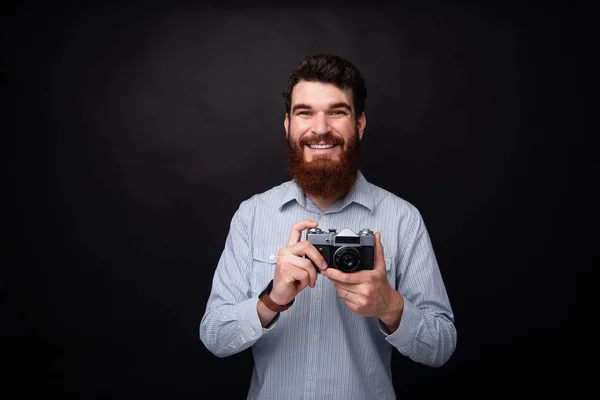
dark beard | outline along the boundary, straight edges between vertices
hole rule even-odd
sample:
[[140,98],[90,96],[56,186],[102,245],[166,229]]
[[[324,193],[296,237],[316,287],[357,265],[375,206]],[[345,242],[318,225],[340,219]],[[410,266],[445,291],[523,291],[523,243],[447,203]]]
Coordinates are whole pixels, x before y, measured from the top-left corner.
[[[310,141],[304,137],[299,144],[292,141],[292,134],[288,135],[287,143],[288,171],[291,177],[305,194],[321,197],[330,198],[337,196],[341,198],[347,194],[355,182],[359,166],[360,154],[360,140],[357,130],[348,142],[348,148],[341,153],[339,160],[333,160],[326,157],[315,158],[310,162],[305,162],[303,149],[304,144]],[[344,145],[343,141],[334,139],[328,135],[323,138],[325,142]]]

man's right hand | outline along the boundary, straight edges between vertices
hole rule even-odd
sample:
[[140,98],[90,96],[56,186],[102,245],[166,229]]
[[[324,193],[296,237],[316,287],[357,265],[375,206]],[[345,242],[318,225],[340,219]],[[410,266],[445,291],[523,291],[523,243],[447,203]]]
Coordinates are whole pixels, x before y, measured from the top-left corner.
[[270,298],[276,303],[282,305],[290,302],[307,286],[314,287],[317,279],[317,272],[312,263],[313,262],[323,270],[327,269],[327,264],[322,256],[314,246],[306,240],[300,241],[303,230],[318,227],[318,222],[307,219],[294,224],[291,228],[287,247],[280,249],[277,259],[273,287],[270,294]]

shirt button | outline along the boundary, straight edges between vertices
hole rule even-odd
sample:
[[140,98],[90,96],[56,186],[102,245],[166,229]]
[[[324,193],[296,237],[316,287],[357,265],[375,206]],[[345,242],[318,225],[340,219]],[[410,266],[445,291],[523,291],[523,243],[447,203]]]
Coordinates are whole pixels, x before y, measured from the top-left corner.
[[391,342],[395,342],[396,340],[397,339],[393,338],[389,340],[391,340]]
[[318,336],[317,334],[313,334],[312,337],[313,340],[317,340]]
[[256,332],[252,329],[250,331],[251,336],[254,336],[252,337],[256,336]]
[[326,215],[322,215],[321,214],[320,219],[325,220],[327,219],[327,216]]
[[317,300],[321,297],[320,296],[319,294],[315,294],[314,297],[315,300]]
[[311,375],[309,375],[309,381],[312,381],[310,382],[314,381],[314,377]]
[[271,260],[274,260],[275,259],[275,255],[273,254],[269,256],[270,261]]

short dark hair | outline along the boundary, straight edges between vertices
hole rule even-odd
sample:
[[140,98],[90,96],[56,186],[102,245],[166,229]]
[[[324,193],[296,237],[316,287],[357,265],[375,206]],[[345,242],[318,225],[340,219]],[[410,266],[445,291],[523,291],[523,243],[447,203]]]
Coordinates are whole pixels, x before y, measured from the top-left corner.
[[353,100],[356,118],[365,110],[367,93],[364,78],[358,69],[348,60],[335,55],[323,54],[317,54],[311,56],[305,57],[300,60],[289,78],[287,86],[282,93],[285,103],[285,111],[289,114],[291,107],[291,97],[294,86],[301,80],[324,82],[333,84],[338,87],[344,89],[352,89]]

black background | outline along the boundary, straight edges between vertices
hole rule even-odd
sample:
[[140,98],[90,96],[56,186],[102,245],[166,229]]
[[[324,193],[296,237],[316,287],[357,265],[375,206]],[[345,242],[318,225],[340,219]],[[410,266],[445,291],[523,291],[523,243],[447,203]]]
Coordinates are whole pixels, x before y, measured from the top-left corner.
[[369,92],[361,169],[368,179],[415,204],[425,217],[456,317],[459,344],[449,363],[437,369],[421,366],[394,354],[394,380],[399,398],[427,398],[442,393],[485,397],[492,393],[574,393],[590,382],[591,372],[584,365],[595,346],[582,284],[592,263],[591,197],[585,192],[595,184],[590,170],[596,159],[578,153],[589,147],[590,127],[592,13],[580,7],[417,3],[401,6],[311,8],[305,5],[250,8],[222,4],[220,10],[173,2],[94,4],[28,2],[2,7],[2,102],[5,167],[2,280],[2,336],[3,388],[22,394],[57,394],[65,398],[205,398],[211,390],[227,398],[244,398],[253,366],[249,351],[222,360],[209,353],[198,339],[198,328],[231,217],[242,200],[287,180],[281,92],[297,59],[315,52],[332,52],[350,58],[364,73]]

